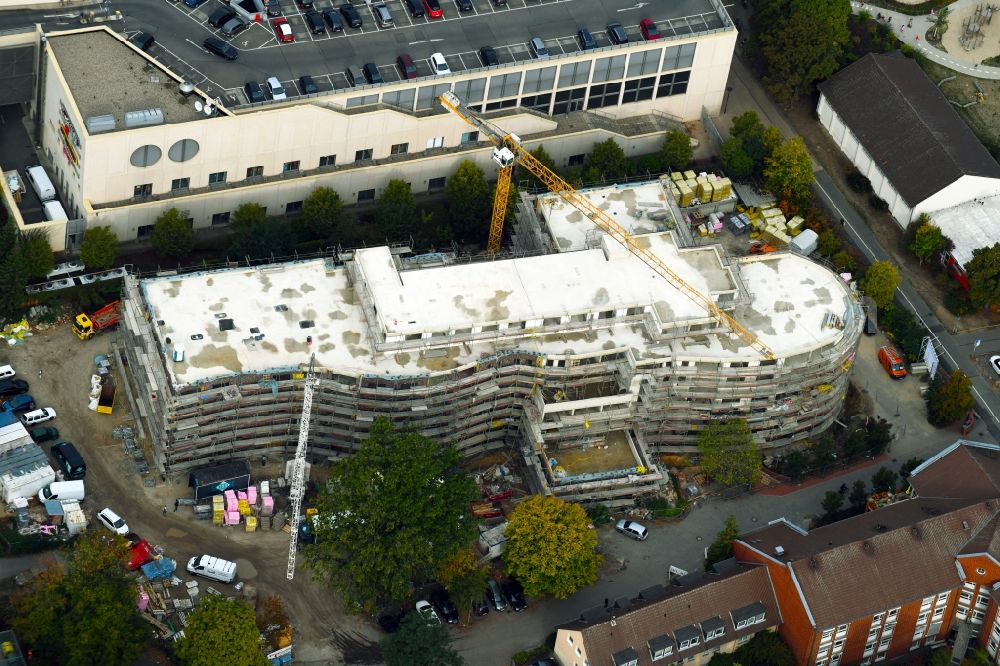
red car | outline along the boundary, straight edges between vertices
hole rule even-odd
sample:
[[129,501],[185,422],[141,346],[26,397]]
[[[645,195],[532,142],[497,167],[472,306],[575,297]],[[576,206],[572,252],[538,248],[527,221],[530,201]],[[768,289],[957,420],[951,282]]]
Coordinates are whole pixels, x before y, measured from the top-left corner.
[[422,0],[425,9],[430,18],[443,18],[443,11],[438,0]]
[[649,41],[653,41],[661,39],[662,35],[655,23],[652,19],[647,18],[640,21],[640,30],[645,40]]
[[396,60],[398,68],[405,79],[415,79],[418,75],[416,66],[410,55],[404,53],[399,55]]
[[295,38],[287,19],[282,17],[283,18],[278,18],[273,21],[273,27],[278,39],[282,42],[289,43],[294,42]]

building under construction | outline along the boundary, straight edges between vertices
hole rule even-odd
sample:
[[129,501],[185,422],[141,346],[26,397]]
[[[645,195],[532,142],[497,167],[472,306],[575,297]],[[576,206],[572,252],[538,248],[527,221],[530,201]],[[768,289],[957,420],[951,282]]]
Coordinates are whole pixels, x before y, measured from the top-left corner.
[[667,481],[659,456],[694,451],[699,428],[715,418],[746,418],[762,450],[799,442],[827,428],[840,408],[862,324],[857,297],[838,275],[806,258],[784,252],[732,259],[717,245],[694,246],[675,224],[679,214],[663,182],[592,190],[581,193],[625,227],[685,282],[731,314],[757,338],[739,337],[635,255],[594,228],[583,214],[553,195],[522,196],[513,233],[514,256],[473,262],[442,254],[412,256],[383,247],[363,249],[341,257],[126,281],[119,355],[127,369],[128,391],[161,469],[175,471],[234,458],[291,457],[295,449],[306,367],[314,354],[319,382],[313,398],[309,450],[313,463],[351,454],[380,415],[456,444],[467,458],[504,448],[521,462],[528,489],[574,500],[625,503]]

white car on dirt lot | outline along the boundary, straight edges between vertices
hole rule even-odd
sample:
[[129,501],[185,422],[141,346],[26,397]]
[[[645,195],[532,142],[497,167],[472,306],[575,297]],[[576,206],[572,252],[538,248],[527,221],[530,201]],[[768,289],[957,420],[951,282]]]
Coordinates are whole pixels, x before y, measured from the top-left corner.
[[109,508],[105,508],[98,513],[97,517],[100,523],[110,530],[122,536],[129,534],[130,530],[126,522],[112,510]]

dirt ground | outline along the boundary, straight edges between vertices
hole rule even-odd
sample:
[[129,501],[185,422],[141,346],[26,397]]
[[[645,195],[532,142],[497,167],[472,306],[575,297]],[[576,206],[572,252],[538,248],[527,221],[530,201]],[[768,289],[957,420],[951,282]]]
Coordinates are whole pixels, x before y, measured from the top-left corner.
[[[54,406],[59,417],[50,424],[58,428],[63,439],[74,442],[88,463],[85,508],[92,517],[105,506],[111,507],[125,519],[134,532],[165,549],[167,555],[178,562],[178,577],[189,579],[183,567],[190,557],[205,552],[238,562],[238,579],[256,582],[259,598],[272,593],[283,598],[294,628],[295,663],[305,664],[355,664],[378,663],[374,646],[381,634],[361,617],[346,616],[336,595],[312,580],[308,571],[299,570],[291,583],[286,578],[288,535],[279,529],[266,529],[248,534],[240,528],[216,527],[209,521],[196,520],[190,507],[173,510],[174,499],[192,497],[185,475],[162,482],[160,475],[153,473],[154,486],[146,487],[125,456],[120,442],[111,435],[115,425],[131,423],[132,417],[123,388],[117,397],[113,415],[101,415],[88,409],[89,380],[97,354],[108,354],[114,333],[104,333],[85,343],[76,338],[65,323],[27,338],[23,344],[0,349],[0,364],[12,363],[20,378],[30,381],[30,391],[39,406]],[[211,583],[223,593],[235,594],[229,586]],[[254,465],[252,481],[259,481],[269,476],[257,476],[260,468]],[[104,529],[94,520],[89,529]]]
[[980,62],[986,58],[998,55],[1000,51],[1000,24],[994,26],[991,22],[980,27],[983,37],[979,46],[967,51],[962,45],[960,40],[963,35],[963,27],[967,20],[973,19],[977,9],[980,5],[970,3],[960,7],[948,16],[948,27],[941,36],[941,44],[944,50],[958,58],[964,58],[971,62]]
[[[946,98],[963,106],[978,99],[977,85],[984,97],[977,104],[966,108],[955,107],[958,113],[985,145],[997,156],[1000,145],[1000,80],[979,79],[958,73],[941,65],[931,62],[922,64],[929,77],[937,84],[946,78],[953,77],[939,86]],[[997,38],[1000,38],[1000,21],[997,26],[991,26]],[[984,56],[997,55],[997,53],[983,53]],[[950,27],[945,36],[953,32]],[[953,23],[960,28],[961,23]]]

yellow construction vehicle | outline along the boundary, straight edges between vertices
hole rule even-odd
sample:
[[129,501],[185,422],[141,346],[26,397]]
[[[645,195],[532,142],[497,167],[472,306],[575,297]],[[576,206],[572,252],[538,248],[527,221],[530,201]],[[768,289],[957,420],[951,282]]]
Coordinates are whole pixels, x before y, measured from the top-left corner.
[[555,193],[586,216],[603,232],[620,243],[630,252],[693,301],[704,307],[707,312],[767,359],[774,359],[773,352],[750,331],[719,307],[709,298],[686,282],[659,257],[639,243],[635,237],[609,215],[540,162],[523,147],[517,135],[505,132],[466,107],[454,93],[447,91],[439,98],[443,106],[477,129],[494,144],[493,159],[500,168],[496,189],[487,250],[487,254],[494,255],[499,251],[508,200],[511,172],[515,163],[525,168]]

